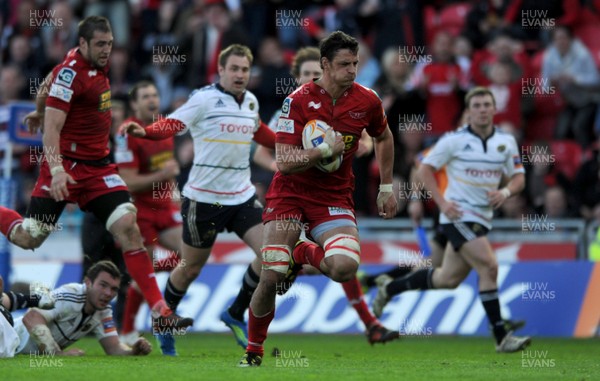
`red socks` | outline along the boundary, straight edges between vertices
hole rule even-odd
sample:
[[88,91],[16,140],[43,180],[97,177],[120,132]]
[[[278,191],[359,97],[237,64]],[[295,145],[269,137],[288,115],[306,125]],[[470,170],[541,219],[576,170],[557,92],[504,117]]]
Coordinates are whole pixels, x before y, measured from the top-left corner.
[[121,334],[126,334],[134,331],[135,319],[141,305],[144,300],[143,296],[132,284],[128,288],[122,324],[122,330]]
[[15,211],[11,209],[4,207],[0,206],[0,232],[9,239],[9,236],[12,230],[17,224],[22,222],[23,220],[22,216]]
[[163,298],[156,281],[155,275],[150,257],[144,248],[124,252],[123,257],[128,271],[134,281],[136,282],[149,306],[152,308],[159,302],[163,300]]
[[360,283],[355,276],[352,280],[342,283],[342,286],[346,294],[348,300],[352,306],[358,314],[360,318],[367,328],[377,321],[376,317],[372,314],[363,298],[363,294],[362,289]]
[[325,253],[323,249],[319,246],[313,243],[305,242],[300,242],[294,249],[292,254],[295,262],[302,264],[308,264],[320,270],[321,269],[320,264],[324,257]]
[[274,309],[263,317],[256,317],[250,307],[249,311],[248,332],[248,345],[245,351],[259,354],[260,356],[264,356],[264,349],[263,344],[266,339],[269,326],[274,317]]

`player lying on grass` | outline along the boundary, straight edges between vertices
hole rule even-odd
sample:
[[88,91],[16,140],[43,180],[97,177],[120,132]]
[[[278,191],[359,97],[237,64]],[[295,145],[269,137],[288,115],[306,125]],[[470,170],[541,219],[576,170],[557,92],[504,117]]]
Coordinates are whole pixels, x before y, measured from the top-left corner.
[[65,349],[89,333],[95,334],[106,354],[111,355],[148,355],[153,348],[145,338],[139,338],[131,348],[120,343],[112,316],[112,310],[109,304],[118,292],[121,275],[117,267],[110,261],[101,261],[90,267],[83,284],[73,283],[64,285],[51,292],[55,302],[53,308],[46,310],[32,308],[21,318],[15,321],[12,327],[10,314],[1,314],[0,322],[3,327],[0,343],[0,357],[12,357],[16,354],[24,354],[39,353],[72,356],[83,356],[85,351],[75,348]]

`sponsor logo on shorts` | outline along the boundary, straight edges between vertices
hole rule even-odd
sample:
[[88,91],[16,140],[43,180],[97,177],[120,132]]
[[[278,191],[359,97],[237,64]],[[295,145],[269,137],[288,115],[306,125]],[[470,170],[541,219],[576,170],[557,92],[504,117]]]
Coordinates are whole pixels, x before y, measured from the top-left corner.
[[340,215],[345,215],[354,216],[352,210],[346,208],[336,207],[328,207],[329,213],[329,215],[333,216]]
[[125,182],[122,179],[119,175],[115,174],[103,177],[103,179],[105,183],[108,188],[112,188],[120,186],[126,186]]

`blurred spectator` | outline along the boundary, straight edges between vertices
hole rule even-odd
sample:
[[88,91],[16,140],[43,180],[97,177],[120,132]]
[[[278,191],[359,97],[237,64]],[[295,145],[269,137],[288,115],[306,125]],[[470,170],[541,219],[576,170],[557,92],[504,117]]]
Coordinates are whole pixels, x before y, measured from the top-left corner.
[[[36,4],[34,0],[23,0],[18,2],[14,14],[14,20],[10,20],[8,24],[2,29],[2,33],[0,45],[3,50],[8,46],[9,39],[14,35],[23,35],[27,37],[29,41],[30,48],[34,55],[36,61],[41,63],[46,61],[44,53],[43,43],[40,32],[44,23],[48,22]],[[45,72],[47,70],[41,70]]]
[[177,37],[174,31],[177,18],[178,4],[176,0],[164,0],[160,2],[157,22],[152,28],[148,28],[145,33],[141,36],[139,49],[136,55],[137,60],[143,65],[154,60],[156,52],[164,51],[170,54],[177,54],[182,55],[183,53],[177,44]]
[[430,136],[434,138],[456,128],[461,115],[462,105],[462,97],[460,91],[467,87],[467,80],[463,75],[461,69],[456,63],[453,56],[453,37],[446,32],[439,32],[434,38],[432,49],[432,62],[426,64],[415,70],[413,81],[414,86],[420,89],[426,97],[427,119],[431,126]]
[[11,102],[27,99],[29,93],[25,78],[19,66],[13,64],[0,67],[0,106]]
[[8,54],[4,63],[8,65],[15,65],[20,68],[26,80],[30,79],[34,82],[38,83],[37,79],[43,75],[41,71],[41,62],[37,61],[36,60],[30,46],[28,37],[21,34],[14,34],[9,40]]
[[538,213],[543,211],[544,207],[544,199],[547,188],[558,186],[564,189],[571,189],[571,184],[567,176],[558,169],[553,160],[547,160],[553,157],[552,152],[548,143],[544,141],[537,141],[530,145],[523,155],[523,163],[526,167],[526,191],[531,205]]
[[487,45],[485,50],[476,51],[473,56],[473,60],[471,66],[471,77],[475,85],[484,86],[488,86],[491,82],[490,73],[493,63],[500,62],[511,66],[511,82],[517,82],[521,83],[521,78],[528,78],[532,76],[531,70],[529,62],[529,58],[523,48],[521,43],[515,40],[507,33],[503,31],[495,35],[491,41]]
[[183,83],[183,77],[184,73],[182,65],[172,62],[172,56],[165,52],[158,52],[153,55],[153,62],[147,65],[143,68],[141,78],[150,80],[155,84],[160,94],[160,114],[166,114],[170,109],[171,104],[179,91],[189,92],[189,90]]
[[129,59],[129,53],[127,49],[117,47],[112,50],[110,57],[110,69],[109,73],[111,86],[111,92],[113,97],[118,96],[127,96],[129,90],[136,81],[136,76]]
[[256,95],[260,102],[260,107],[259,111],[262,119],[268,121],[276,110],[280,108],[284,99],[296,89],[296,82],[289,72],[289,68],[286,64],[282,48],[277,38],[273,37],[267,37],[262,42],[260,46],[257,62],[257,67],[253,68],[257,73],[258,81],[251,90]]
[[244,28],[241,24],[232,22],[232,16],[226,3],[222,0],[205,0],[204,17],[205,23],[200,24],[195,30],[189,30],[182,43],[183,49],[187,55],[187,76],[186,83],[193,87],[201,87],[217,81],[218,69],[218,55],[221,50],[232,44],[237,43],[247,45],[249,40]]
[[546,189],[544,193],[544,205],[543,209],[545,214],[547,218],[552,219],[564,218],[568,218],[573,216],[569,208],[566,192],[562,187],[558,186],[553,186]]
[[494,117],[494,123],[498,125],[505,131],[514,135],[520,141],[521,131],[521,86],[519,82],[513,81],[511,84],[511,69],[510,65],[501,62],[497,62],[492,65],[490,72],[490,78],[492,83],[488,87],[493,94],[496,102],[496,113]]
[[85,0],[84,17],[87,17],[92,15],[103,16],[109,19],[113,34],[115,47],[129,47],[131,26],[130,23],[130,10],[128,0],[106,0],[102,1],[94,0]]
[[453,53],[455,57],[457,63],[460,67],[464,77],[469,79],[470,83],[470,76],[471,64],[473,52],[473,48],[470,41],[466,37],[462,36],[457,36],[454,41],[454,49]]
[[363,42],[359,40],[359,62],[357,75],[355,81],[356,82],[364,86],[371,88],[374,86],[375,82],[379,77],[381,73],[380,65],[376,58],[372,56],[370,48]]
[[407,56],[399,55],[399,49],[390,46],[384,53],[382,57],[382,74],[375,84],[374,89],[379,95],[387,115],[389,125],[394,138],[395,145],[394,158],[394,174],[407,179],[413,160],[406,161],[403,153],[403,144],[400,133],[407,131],[411,122],[421,122],[426,128],[425,117],[425,101],[415,89],[411,87],[410,80],[413,69]]
[[594,61],[587,48],[578,40],[574,39],[570,29],[560,25],[553,31],[553,43],[544,53],[542,72],[542,79],[550,80],[548,84],[557,87],[567,106],[559,116],[554,136],[558,139],[565,139],[572,133],[576,141],[585,148],[591,140],[592,127],[596,108],[594,97],[600,83],[597,69]]
[[594,209],[600,207],[600,152],[599,147],[597,144],[592,152],[592,157],[581,165],[573,184],[575,207],[582,217],[589,220],[594,218]]
[[53,18],[59,21],[56,26],[47,26],[42,29],[42,37],[45,49],[46,62],[48,66],[53,66],[61,62],[69,50],[78,44],[78,19],[74,17],[72,9],[67,0],[59,0],[51,3],[49,11]]
[[340,30],[354,37],[360,37],[367,33],[364,28],[365,23],[362,19],[366,16],[371,16],[375,9],[370,7],[359,0],[334,0],[334,5],[316,7],[312,12],[308,13],[305,29],[308,34],[312,39],[311,44],[316,45],[321,40],[334,31]]
[[374,47],[374,56],[380,59],[384,51],[389,47],[409,46],[418,47],[425,47],[423,11],[424,2],[411,0],[378,0],[379,3],[377,16]]
[[507,2],[508,6],[505,13],[504,19],[507,25],[511,25],[511,32],[515,33],[515,36],[526,43],[527,50],[532,51],[540,48],[540,40],[545,47],[550,40],[550,31],[557,25],[563,25],[574,26],[577,21],[580,11],[582,1],[578,0],[516,0]]
[[488,43],[493,33],[505,27],[506,23],[503,17],[508,5],[508,1],[502,0],[476,0],[466,18],[466,22],[463,34],[467,37],[472,44],[473,48],[477,50],[484,48]]

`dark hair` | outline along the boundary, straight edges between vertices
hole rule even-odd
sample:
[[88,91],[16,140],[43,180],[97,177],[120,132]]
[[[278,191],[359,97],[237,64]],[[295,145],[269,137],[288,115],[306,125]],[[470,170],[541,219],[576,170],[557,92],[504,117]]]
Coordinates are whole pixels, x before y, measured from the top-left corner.
[[89,16],[80,22],[78,26],[78,38],[83,38],[89,43],[93,37],[95,31],[106,33],[112,32],[109,20],[107,18],[100,16]]
[[313,61],[320,62],[320,52],[318,48],[314,47],[304,47],[299,50],[294,57],[293,60],[290,73],[293,77],[298,78],[300,75],[300,68],[304,62]]
[[142,80],[135,83],[129,92],[129,100],[135,102],[137,99],[138,93],[140,89],[145,88],[151,86],[156,87],[156,86],[152,81],[148,80]]
[[112,262],[107,260],[103,260],[96,263],[89,268],[85,276],[93,283],[98,276],[101,272],[105,272],[109,274],[113,279],[121,279],[121,274],[119,270],[116,265]]
[[354,54],[358,54],[358,41],[354,38],[341,31],[335,31],[327,37],[320,42],[319,46],[321,59],[325,57],[331,62],[338,51],[344,49],[348,49]]
[[490,95],[492,99],[494,107],[496,105],[494,96],[492,92],[486,87],[480,86],[476,87],[475,87],[468,91],[468,92],[465,96],[465,105],[468,109],[470,105],[470,101],[473,97],[478,96]]
[[239,44],[232,44],[220,52],[218,59],[219,66],[225,67],[228,59],[232,55],[246,57],[251,65],[253,61],[253,56],[251,50],[246,46]]
[[558,24],[551,32],[551,37],[554,38],[556,33],[560,30],[561,30],[565,31],[570,39],[573,39],[573,29],[569,26],[565,24]]

